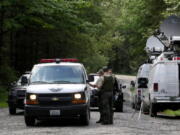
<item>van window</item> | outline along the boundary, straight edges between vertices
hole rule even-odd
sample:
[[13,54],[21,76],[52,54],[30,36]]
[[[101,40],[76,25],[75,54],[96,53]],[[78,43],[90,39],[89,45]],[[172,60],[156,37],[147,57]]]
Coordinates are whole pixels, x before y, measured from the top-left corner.
[[147,83],[148,85],[148,79],[146,78],[138,78],[138,88],[148,88]]

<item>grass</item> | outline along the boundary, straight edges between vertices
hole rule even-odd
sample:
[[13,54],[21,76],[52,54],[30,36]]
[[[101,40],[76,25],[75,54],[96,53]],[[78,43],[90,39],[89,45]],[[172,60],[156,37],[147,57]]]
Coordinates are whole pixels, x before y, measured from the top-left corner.
[[173,110],[168,109],[162,112],[164,115],[175,117],[180,116],[180,109],[175,111]]
[[8,92],[7,94],[6,88],[0,86],[0,108],[4,108],[8,106],[7,102],[7,98]]

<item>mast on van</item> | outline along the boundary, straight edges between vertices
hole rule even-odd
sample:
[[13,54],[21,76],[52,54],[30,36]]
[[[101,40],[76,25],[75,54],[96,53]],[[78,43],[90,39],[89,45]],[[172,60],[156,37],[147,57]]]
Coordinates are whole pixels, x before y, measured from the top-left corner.
[[180,17],[176,16],[173,15],[164,20],[160,26],[160,28],[154,32],[153,36],[149,37],[147,41],[145,49],[147,53],[148,54],[150,59],[156,59],[159,54],[160,56],[163,52],[164,56],[171,57],[176,56],[180,56]]

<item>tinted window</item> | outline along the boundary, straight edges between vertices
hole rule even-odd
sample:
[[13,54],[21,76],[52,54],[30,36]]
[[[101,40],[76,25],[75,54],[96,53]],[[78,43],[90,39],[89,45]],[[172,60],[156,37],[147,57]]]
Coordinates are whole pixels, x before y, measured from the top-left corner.
[[138,88],[147,88],[148,80],[147,78],[138,78]]

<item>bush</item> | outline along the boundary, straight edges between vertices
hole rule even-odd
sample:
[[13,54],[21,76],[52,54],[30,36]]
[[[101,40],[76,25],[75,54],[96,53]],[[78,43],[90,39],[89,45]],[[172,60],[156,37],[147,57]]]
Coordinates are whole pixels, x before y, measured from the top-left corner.
[[17,81],[16,73],[11,67],[7,65],[4,65],[0,67],[0,74],[1,78],[0,79],[0,107],[7,107],[7,98],[8,94],[7,90],[11,82],[15,81],[16,79]]
[[7,92],[7,88],[2,86],[0,86],[0,107],[7,107],[7,96],[8,96]]
[[1,75],[0,82],[0,86],[6,86],[6,87],[12,82],[16,80],[17,80],[16,73],[14,70],[14,68],[13,70],[10,66],[6,65],[4,65],[0,67],[0,77]]

